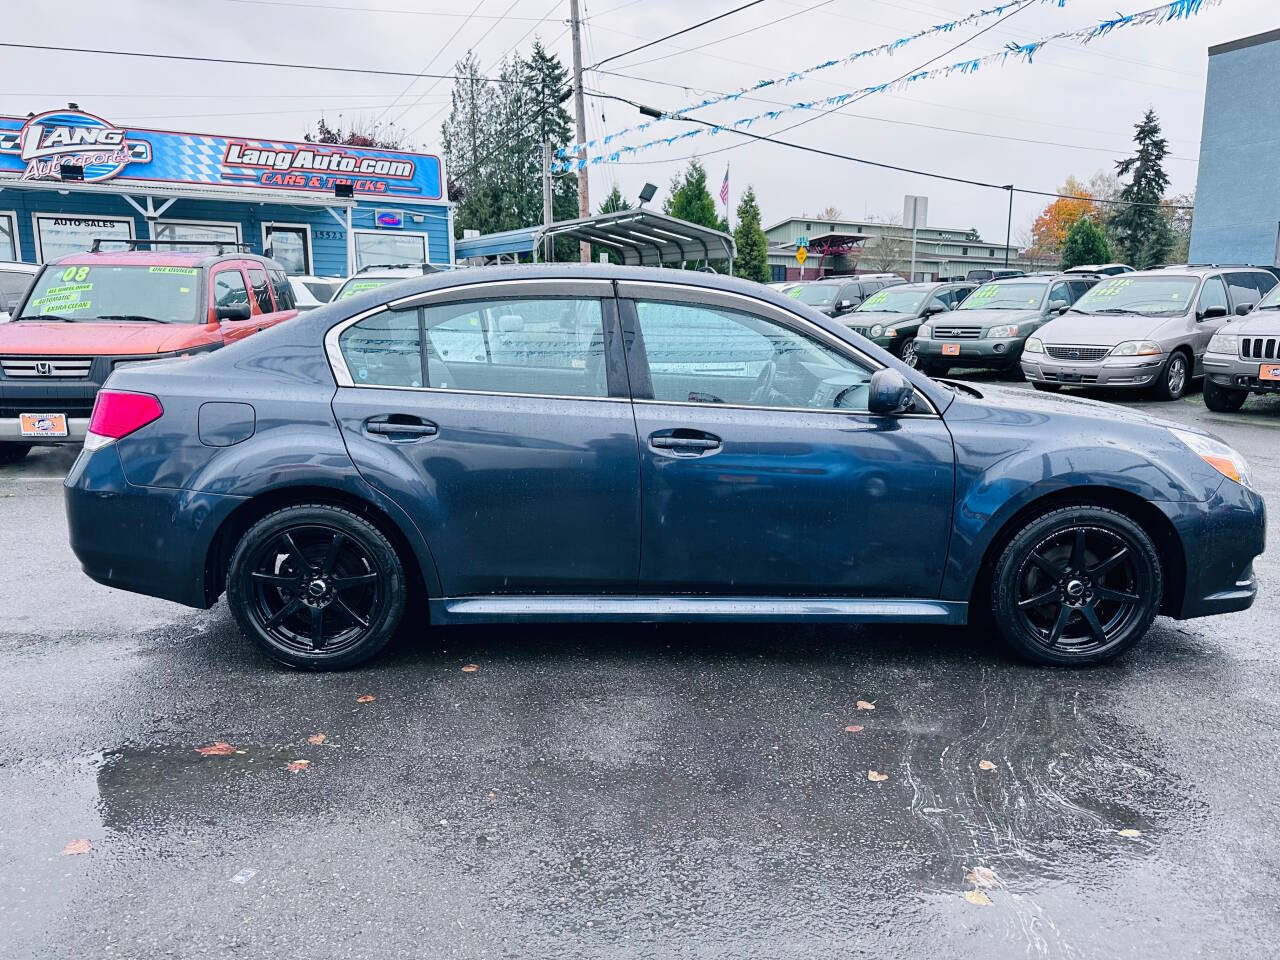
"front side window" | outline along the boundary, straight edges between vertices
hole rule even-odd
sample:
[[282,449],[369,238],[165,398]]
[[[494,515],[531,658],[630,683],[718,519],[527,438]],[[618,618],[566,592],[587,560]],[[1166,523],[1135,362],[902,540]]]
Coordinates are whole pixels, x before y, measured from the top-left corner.
[[1214,307],[1220,307],[1226,311],[1228,307],[1226,288],[1221,277],[1215,276],[1206,279],[1203,285],[1197,307],[1197,313],[1202,314],[1207,310]]
[[[1195,294],[1197,283],[1196,277],[1148,275],[1144,276],[1120,275],[1102,281],[1095,285],[1075,305],[1073,309],[1081,312],[1103,314],[1135,314],[1147,316],[1174,315],[1185,313]],[[1225,307],[1225,288],[1222,301]]]
[[1052,285],[1049,292],[1048,302],[1051,306],[1056,300],[1069,305],[1072,301],[1069,290],[1069,285],[1065,282],[1059,282]]
[[265,271],[258,269],[249,269],[249,277],[258,311],[262,313],[271,313],[274,309],[269,288],[268,279]]
[[75,320],[154,321],[170,323],[203,322],[206,318],[199,309],[202,289],[201,271],[195,267],[153,266],[68,265],[47,267],[36,279],[20,320],[63,318]]
[[249,304],[249,297],[248,290],[241,273],[238,269],[228,269],[215,274],[213,282],[213,289],[215,306],[220,307],[244,306]]
[[1033,310],[1039,308],[1047,287],[1045,282],[1016,283],[992,281],[984,284],[976,289],[961,305],[960,310]]
[[661,402],[730,404],[734,405],[865,411],[871,371],[827,346],[777,322],[748,313],[716,307],[656,301],[636,301],[636,311],[650,375],[654,399]]

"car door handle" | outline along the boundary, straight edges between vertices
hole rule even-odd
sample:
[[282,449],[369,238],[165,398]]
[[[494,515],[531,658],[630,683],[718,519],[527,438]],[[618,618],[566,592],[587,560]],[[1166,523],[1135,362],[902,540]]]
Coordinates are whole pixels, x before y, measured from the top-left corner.
[[667,451],[677,456],[701,456],[718,450],[723,446],[720,438],[708,433],[699,432],[695,435],[676,435],[664,433],[652,434],[649,439],[651,447],[658,450]]
[[389,416],[371,418],[365,421],[364,426],[366,432],[377,437],[383,437],[394,442],[409,442],[438,435],[438,426],[434,423],[415,417],[400,415],[397,420],[392,420]]

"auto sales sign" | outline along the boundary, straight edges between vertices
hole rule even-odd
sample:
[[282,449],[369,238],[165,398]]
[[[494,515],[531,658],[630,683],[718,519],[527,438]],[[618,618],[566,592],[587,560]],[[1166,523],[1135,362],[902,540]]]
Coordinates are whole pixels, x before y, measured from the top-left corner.
[[57,110],[25,118],[0,117],[0,179],[61,180],[64,165],[81,166],[85,182],[119,181],[123,182],[184,184],[332,194],[336,183],[351,183],[355,194],[410,202],[442,199],[443,173],[439,157],[393,150],[301,142],[273,141],[120,127],[93,115],[74,110]]

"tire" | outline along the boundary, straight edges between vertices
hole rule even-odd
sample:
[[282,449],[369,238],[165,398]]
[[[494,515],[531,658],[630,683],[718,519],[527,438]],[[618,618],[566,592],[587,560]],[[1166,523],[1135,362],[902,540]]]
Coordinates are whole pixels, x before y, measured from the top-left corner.
[[1061,391],[1062,387],[1060,384],[1032,381],[1032,385],[1034,389],[1043,392],[1056,393]]
[[1157,399],[1168,401],[1178,400],[1184,395],[1191,379],[1191,366],[1185,353],[1178,349],[1170,357],[1154,384],[1153,391]]
[[325,504],[304,504],[282,508],[260,519],[244,533],[232,554],[227,577],[227,599],[240,629],[276,661],[293,667],[316,670],[349,668],[374,656],[394,634],[405,608],[406,581],[401,560],[386,536],[371,523],[349,510]]
[[1209,410],[1217,412],[1235,412],[1241,409],[1248,395],[1248,391],[1236,390],[1220,386],[1206,377],[1203,384],[1203,398],[1205,405]]
[[23,460],[28,454],[32,448],[33,444],[17,443],[0,443],[0,465],[5,465],[17,463]]
[[1115,510],[1089,505],[1078,505],[1051,509],[1027,521],[1002,551],[992,573],[991,608],[997,629],[1008,646],[1020,656],[1038,664],[1056,666],[1089,666],[1109,661],[1142,639],[1159,610],[1163,589],[1163,574],[1156,545],[1138,523]]
[[921,369],[921,361],[916,351],[916,341],[913,336],[900,344],[896,354],[903,363],[914,369]]
[[926,375],[933,378],[945,377],[949,372],[949,366],[928,361],[922,359],[919,369]]

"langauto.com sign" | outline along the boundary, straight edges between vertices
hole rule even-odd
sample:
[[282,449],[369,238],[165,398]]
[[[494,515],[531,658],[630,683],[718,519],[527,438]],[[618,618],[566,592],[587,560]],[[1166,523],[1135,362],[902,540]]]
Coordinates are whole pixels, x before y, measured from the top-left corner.
[[22,179],[62,180],[62,167],[71,163],[83,168],[85,182],[114,180],[126,182],[184,184],[332,194],[336,183],[351,183],[355,195],[423,201],[443,199],[442,161],[434,155],[343,145],[274,141],[121,127],[82,111],[58,110],[26,118],[0,117],[0,180],[7,176]]

